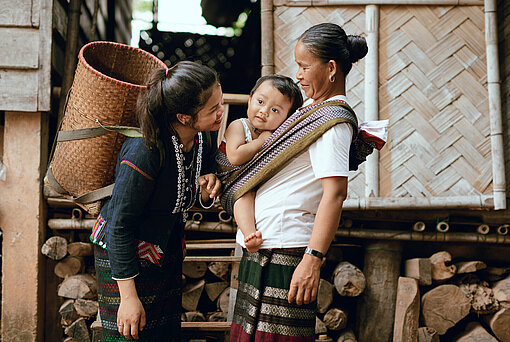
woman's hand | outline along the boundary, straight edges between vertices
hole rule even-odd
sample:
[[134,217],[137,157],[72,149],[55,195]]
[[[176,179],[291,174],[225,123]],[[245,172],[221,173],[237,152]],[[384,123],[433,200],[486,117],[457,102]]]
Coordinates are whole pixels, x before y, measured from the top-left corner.
[[221,182],[214,173],[203,175],[198,178],[198,182],[201,188],[202,199],[204,202],[214,198],[220,194],[221,186]]
[[308,304],[317,298],[318,286],[320,278],[320,273],[321,259],[305,253],[301,262],[299,263],[294,272],[291,280],[288,297],[288,302],[291,303],[295,300],[297,305]]
[[119,308],[117,314],[117,324],[119,333],[129,340],[133,339],[138,340],[139,338],[139,332],[143,330],[146,324],[146,317],[145,310],[136,292],[136,288],[134,283],[134,279],[129,279],[127,280],[118,280],[119,290],[121,299]]

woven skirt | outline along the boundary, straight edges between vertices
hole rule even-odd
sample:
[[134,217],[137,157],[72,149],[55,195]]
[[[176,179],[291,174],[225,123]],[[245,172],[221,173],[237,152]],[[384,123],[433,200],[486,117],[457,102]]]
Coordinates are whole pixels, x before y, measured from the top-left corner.
[[[139,334],[139,341],[180,341],[181,313],[181,307],[182,259],[180,263],[176,258],[170,258],[166,255],[167,261],[162,266],[158,266],[144,259],[139,259],[139,274],[134,278],[138,295],[144,307],[146,315],[146,326]],[[119,341],[129,341],[117,332],[117,313],[120,303],[120,296],[117,282],[112,279],[112,273],[107,250],[95,245],[95,263],[98,286],[99,311],[102,324],[102,342]]]
[[305,248],[293,248],[289,249],[264,249],[252,254],[243,249],[243,256],[240,263],[238,281],[239,282],[231,332],[231,341],[282,342],[303,342],[314,341],[316,313],[316,301],[299,306],[294,303],[288,304],[288,294],[293,273],[302,258]]

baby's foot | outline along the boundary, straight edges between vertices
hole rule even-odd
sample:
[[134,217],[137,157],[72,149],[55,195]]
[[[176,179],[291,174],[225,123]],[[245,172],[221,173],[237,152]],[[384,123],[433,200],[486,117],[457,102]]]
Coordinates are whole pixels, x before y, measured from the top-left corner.
[[263,241],[262,239],[262,235],[260,231],[257,231],[247,236],[244,241],[245,243],[246,248],[248,252],[253,253],[258,251]]

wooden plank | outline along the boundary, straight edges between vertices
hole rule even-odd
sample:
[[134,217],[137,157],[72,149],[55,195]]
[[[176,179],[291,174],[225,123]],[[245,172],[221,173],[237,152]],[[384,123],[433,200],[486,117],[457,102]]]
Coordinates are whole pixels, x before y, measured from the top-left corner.
[[32,27],[39,27],[41,11],[45,9],[41,6],[41,2],[45,1],[43,0],[32,0],[31,17],[31,21]]
[[52,27],[52,0],[39,0],[41,5],[40,12],[41,17],[39,35],[39,58],[38,65],[39,63],[38,92],[38,111],[50,111],[51,107],[51,63]]
[[64,9],[59,1],[55,1],[54,3],[53,10],[53,27],[60,35],[64,40],[65,42],[65,38],[67,33],[67,20],[68,22],[67,13],[65,9]]
[[39,74],[37,70],[4,70],[0,69],[0,110],[9,111],[22,111],[33,112],[37,111],[38,81]]
[[202,261],[209,262],[239,262],[242,258],[238,256],[187,256],[184,258],[184,262],[198,262]]
[[32,16],[32,0],[0,0],[0,26],[8,26],[29,27],[33,27]]
[[23,28],[0,27],[0,37],[8,37],[8,39],[0,39],[0,51],[8,51],[8,53],[0,53],[0,68],[38,69],[39,65],[39,29]]
[[223,331],[230,330],[231,326],[231,322],[181,322],[181,328],[184,329],[192,329],[202,331]]

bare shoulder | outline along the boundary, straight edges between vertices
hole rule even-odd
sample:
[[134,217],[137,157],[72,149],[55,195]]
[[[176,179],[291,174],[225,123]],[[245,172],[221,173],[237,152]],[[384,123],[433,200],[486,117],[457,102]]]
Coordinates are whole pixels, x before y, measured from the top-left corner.
[[227,128],[225,132],[225,138],[240,136],[244,137],[244,130],[243,125],[240,118],[230,123]]

